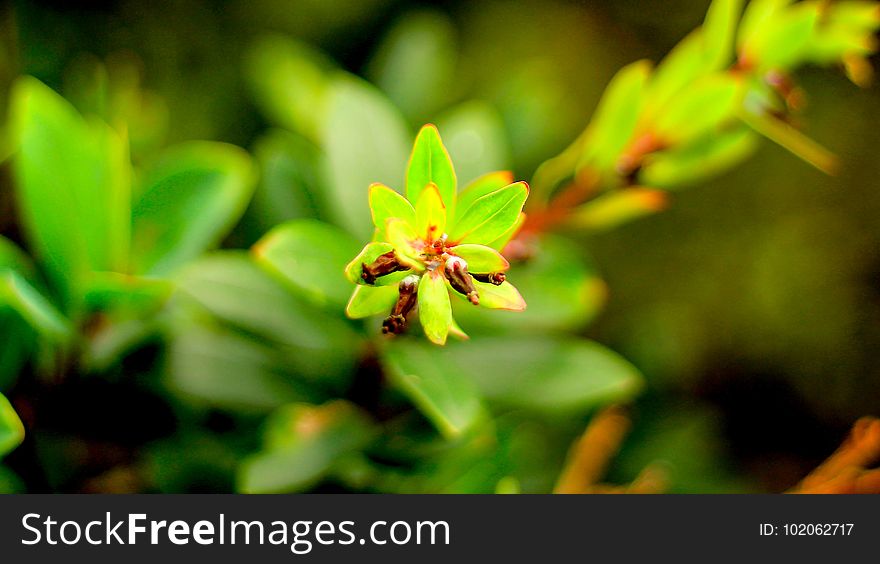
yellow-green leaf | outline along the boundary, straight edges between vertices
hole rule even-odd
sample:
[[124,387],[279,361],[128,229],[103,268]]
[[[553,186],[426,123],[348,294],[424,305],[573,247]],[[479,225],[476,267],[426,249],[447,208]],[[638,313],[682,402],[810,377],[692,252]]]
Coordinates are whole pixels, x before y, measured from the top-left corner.
[[420,195],[415,207],[416,218],[413,225],[417,234],[429,242],[437,240],[445,233],[447,214],[447,209],[444,204],[441,193],[436,185],[430,182]]
[[528,196],[528,185],[524,182],[517,182],[478,198],[469,208],[462,217],[450,231],[449,238],[451,242],[485,244],[491,243],[507,232],[517,221],[523,206]]
[[440,345],[445,344],[452,320],[452,314],[449,296],[445,280],[439,272],[431,271],[422,276],[418,289],[418,299],[419,317],[425,333],[429,340]]
[[401,195],[387,186],[379,183],[375,183],[370,186],[369,193],[369,203],[372,215],[374,226],[383,233],[388,219],[393,218],[399,218],[411,224],[415,224],[415,210],[412,204]]
[[450,216],[454,217],[455,201],[457,189],[457,182],[453,166],[448,153],[442,142],[437,128],[431,124],[427,124],[421,129],[415,141],[408,165],[406,177],[406,190],[407,198],[412,202],[417,202],[423,190],[431,183],[435,184]]
[[356,319],[368,317],[379,314],[388,314],[396,302],[399,294],[398,287],[393,285],[370,287],[372,286],[359,285],[355,289],[346,308],[346,314],[349,318]]
[[499,272],[507,270],[510,266],[509,262],[496,250],[487,246],[472,244],[463,244],[457,246],[452,249],[452,253],[463,259],[467,262],[469,272],[474,273],[488,273]]

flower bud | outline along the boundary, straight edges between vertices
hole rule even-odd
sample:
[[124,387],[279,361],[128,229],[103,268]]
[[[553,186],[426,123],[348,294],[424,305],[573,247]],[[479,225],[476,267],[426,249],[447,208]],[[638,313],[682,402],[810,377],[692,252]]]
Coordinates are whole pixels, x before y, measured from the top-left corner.
[[362,263],[362,271],[361,278],[368,284],[373,285],[377,278],[396,272],[409,270],[409,268],[399,262],[393,250],[379,256],[373,263],[369,265]]
[[399,295],[398,300],[394,306],[390,315],[383,322],[382,332],[385,334],[399,334],[403,332],[406,327],[406,317],[416,304],[417,300],[417,292],[419,277],[414,275],[410,275],[403,279],[399,284]]
[[496,273],[476,274],[472,274],[473,278],[478,281],[491,284],[496,286],[500,286],[506,279],[506,274],[502,272],[494,272]]
[[467,269],[467,263],[459,257],[451,256],[446,260],[445,267],[445,271],[446,277],[453,289],[466,296],[469,301],[475,305],[479,305],[479,297],[472,278]]

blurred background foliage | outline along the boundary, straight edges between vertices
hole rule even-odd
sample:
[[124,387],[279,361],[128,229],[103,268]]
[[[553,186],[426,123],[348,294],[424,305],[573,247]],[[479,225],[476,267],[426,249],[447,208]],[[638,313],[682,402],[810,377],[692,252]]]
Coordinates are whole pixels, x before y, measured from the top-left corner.
[[[410,335],[391,342],[376,339],[378,322],[350,323],[341,314],[351,289],[341,271],[370,234],[366,186],[378,180],[400,190],[413,134],[425,121],[438,124],[462,185],[486,171],[512,169],[515,178],[531,179],[539,164],[563,150],[584,129],[613,73],[636,59],[659,60],[704,19],[708,2],[701,0],[407,2],[394,0],[103,2],[16,2],[3,9],[0,54],[0,102],[49,98],[34,111],[33,123],[54,122],[40,112],[58,102],[65,158],[52,149],[29,167],[4,161],[0,191],[0,234],[39,258],[42,276],[0,238],[2,269],[10,264],[57,305],[42,308],[8,276],[3,290],[29,307],[1,311],[0,392],[1,430],[24,422],[25,440],[0,465],[0,491],[457,491],[550,491],[563,468],[568,447],[600,405],[632,401],[633,430],[609,471],[610,482],[630,483],[648,463],[664,462],[672,492],[779,491],[789,487],[832,450],[854,418],[876,411],[880,392],[880,243],[877,144],[878,90],[854,88],[842,74],[809,66],[795,75],[809,102],[797,119],[840,158],[837,175],[826,176],[770,142],[760,143],[745,164],[673,194],[667,211],[613,229],[545,237],[513,278],[530,305],[522,315],[455,313],[472,340],[438,352]],[[127,246],[105,254],[120,264],[93,264],[79,278],[51,261],[35,241],[26,215],[61,218],[55,237],[90,226],[48,188],[41,212],[21,204],[22,176],[72,179],[98,135],[38,82],[14,82],[19,75],[32,75],[68,99],[80,113],[111,125],[107,137],[118,153],[108,186],[128,186],[113,202],[132,212],[131,234],[109,237],[99,229],[85,237]],[[21,312],[40,312],[44,333],[32,336]],[[81,336],[60,347],[47,337],[71,331]],[[17,443],[0,432],[0,454]],[[4,134],[3,159],[17,148]]]

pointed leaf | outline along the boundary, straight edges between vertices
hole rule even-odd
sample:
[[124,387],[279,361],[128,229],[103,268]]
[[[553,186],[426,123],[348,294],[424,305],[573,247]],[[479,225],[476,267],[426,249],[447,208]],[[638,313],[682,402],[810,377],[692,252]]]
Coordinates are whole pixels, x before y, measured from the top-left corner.
[[358,244],[349,234],[331,225],[314,220],[295,220],[276,227],[254,245],[253,251],[258,261],[280,276],[297,294],[317,305],[342,309],[348,301],[352,287],[346,276],[346,268],[352,258],[358,251]]
[[742,8],[743,0],[713,0],[707,12],[703,27],[704,55],[707,66],[713,70],[719,70],[726,67],[730,62],[733,56],[733,50],[737,24]]
[[480,176],[467,185],[457,196],[457,202],[455,218],[455,223],[457,223],[474,202],[481,197],[500,189],[513,183],[514,178],[512,173],[508,171],[497,171]]
[[388,314],[398,299],[399,291],[397,286],[393,285],[372,287],[363,285],[359,285],[355,289],[346,308],[346,314],[349,318],[358,319],[380,314]]
[[132,216],[133,225],[132,258],[137,272],[164,276],[219,243],[243,214],[253,192],[255,177],[252,162],[247,153],[237,147],[216,142],[189,142],[169,149],[144,175],[142,194],[133,207]]
[[467,262],[469,272],[474,273],[488,273],[499,272],[507,270],[510,266],[509,262],[497,251],[487,246],[472,244],[464,244],[456,246],[452,250],[453,254],[462,258]]
[[623,68],[612,78],[603,95],[588,127],[587,142],[580,161],[580,166],[589,166],[602,170],[612,167],[634,133],[645,96],[644,95],[651,68],[649,61],[638,61]]
[[15,82],[11,97],[11,129],[18,151],[14,160],[18,204],[25,230],[33,248],[45,266],[50,278],[59,290],[66,305],[78,307],[80,286],[85,275],[92,270],[117,270],[125,267],[128,253],[130,221],[130,165],[127,142],[104,124],[84,120],[69,103],[36,79],[25,77]]
[[417,234],[422,237],[427,242],[438,240],[445,232],[446,227],[447,209],[444,204],[442,197],[436,185],[429,183],[427,187],[421,193],[415,207],[416,215],[415,222],[413,226]]
[[520,213],[517,219],[511,227],[503,234],[495,240],[487,245],[488,246],[500,252],[503,252],[508,243],[516,236],[526,219],[526,213]]
[[457,188],[456,176],[448,153],[443,145],[437,128],[431,124],[427,124],[421,129],[415,141],[407,169],[406,180],[406,190],[407,198],[412,202],[417,202],[423,190],[431,183],[435,184],[450,216],[454,217],[455,203]]
[[449,368],[449,364],[441,361],[446,356],[441,354],[442,349],[423,344],[399,340],[389,345],[382,353],[382,363],[389,375],[392,384],[403,392],[446,438],[453,438],[459,436],[476,425],[484,413],[481,399],[474,385],[461,371]]
[[379,183],[375,183],[370,186],[369,193],[369,203],[372,215],[374,226],[381,231],[384,231],[388,219],[393,218],[398,218],[412,225],[415,224],[415,210],[412,204],[401,195],[385,185]]
[[418,289],[418,299],[419,317],[425,333],[429,340],[440,345],[445,344],[452,318],[450,299],[445,280],[439,272],[431,271],[422,276]]
[[516,222],[528,195],[528,185],[524,182],[518,182],[478,198],[452,229],[449,235],[450,242],[484,244],[491,243],[509,230]]

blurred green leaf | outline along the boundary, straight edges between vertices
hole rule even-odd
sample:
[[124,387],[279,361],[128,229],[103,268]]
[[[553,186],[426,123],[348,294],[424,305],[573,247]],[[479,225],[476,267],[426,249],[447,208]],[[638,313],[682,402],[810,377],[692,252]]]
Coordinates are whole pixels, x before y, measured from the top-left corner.
[[16,312],[35,330],[43,337],[54,343],[67,343],[74,337],[73,330],[67,319],[37,290],[20,275],[13,271],[0,272],[0,305],[6,305]]
[[427,344],[398,339],[388,345],[382,352],[381,360],[392,385],[405,394],[445,437],[452,438],[459,436],[473,428],[484,415],[484,411],[479,393],[471,380],[460,371],[444,362],[437,362],[443,358],[437,354],[444,349]]
[[[511,151],[504,123],[498,111],[487,103],[476,100],[470,100],[447,110],[437,118],[438,129],[443,132],[444,143],[455,165],[456,174],[459,179],[470,181],[476,179],[487,171],[508,169],[511,165]],[[513,182],[512,178],[498,188]]]
[[254,224],[256,238],[278,224],[295,219],[321,217],[327,203],[322,200],[323,180],[320,176],[319,166],[321,155],[319,150],[303,138],[284,130],[273,129],[256,141],[253,151],[261,172],[259,180],[251,202],[246,221]]
[[724,68],[731,62],[738,20],[742,11],[743,0],[713,0],[708,9],[703,28],[704,55],[708,68],[712,70],[719,70]]
[[455,204],[457,191],[457,181],[455,172],[448,153],[442,142],[437,128],[432,123],[422,127],[416,138],[408,164],[406,176],[406,193],[408,201],[416,203],[420,201],[424,190],[431,184],[435,185],[450,217],[454,217]]
[[523,182],[517,182],[478,198],[463,214],[458,222],[450,228],[449,238],[451,242],[461,243],[490,244],[505,233],[510,227],[516,223],[529,192],[527,184]]
[[508,261],[496,251],[492,248],[481,245],[469,244],[465,244],[454,247],[453,251],[455,255],[460,257],[468,263],[468,270],[472,273],[489,273],[500,272],[508,269],[509,265]]
[[475,383],[487,401],[504,407],[528,410],[557,415],[575,414],[612,403],[629,401],[641,390],[642,378],[637,369],[617,354],[595,342],[573,339],[556,339],[530,335],[521,337],[482,338],[477,342],[460,345],[451,345],[436,355],[433,362],[464,376]]
[[132,209],[133,234],[132,247],[133,260],[136,272],[157,275],[166,275],[220,242],[243,214],[253,192],[255,179],[254,169],[249,155],[237,147],[215,142],[189,142],[170,149],[143,175],[141,192]]
[[426,336],[434,343],[441,345],[445,344],[452,320],[452,314],[449,296],[445,279],[438,271],[429,271],[422,276],[418,288],[418,299],[419,317]]
[[821,4],[817,2],[800,2],[789,8],[774,13],[767,23],[756,29],[742,46],[743,56],[762,70],[777,68],[786,69],[801,62],[805,53],[808,48],[819,19]]
[[90,270],[122,270],[127,264],[130,223],[130,166],[127,143],[104,123],[85,121],[68,102],[33,77],[22,77],[13,86],[11,120],[17,151],[14,164],[19,211],[31,243],[61,295],[65,304],[74,310],[78,308],[82,281]]
[[338,400],[319,406],[300,404],[287,405],[274,412],[266,422],[264,433],[264,449],[246,459],[238,470],[238,490],[243,493],[289,493],[303,491],[314,485],[329,474],[335,465],[344,461],[345,457],[364,449],[373,439],[377,430],[365,414],[348,402]]
[[672,100],[661,114],[657,116],[654,126],[654,131],[661,140],[672,145],[683,144],[711,131],[718,126],[734,119],[741,105],[744,92],[743,83],[739,78],[729,73],[718,73],[701,78]]
[[24,426],[6,397],[0,394],[0,459],[19,445],[23,441],[25,432]]
[[265,236],[252,249],[259,263],[281,276],[291,289],[314,304],[341,310],[348,301],[352,288],[346,277],[346,267],[359,250],[359,245],[349,234],[331,225],[312,220],[296,220],[276,227]]
[[511,283],[506,281],[497,286],[492,284],[475,281],[474,283],[479,297],[481,307],[493,309],[497,309],[520,312],[526,309],[526,303],[517,289]]
[[398,112],[383,95],[367,83],[349,75],[336,74],[330,84],[327,119],[321,134],[321,145],[326,152],[325,171],[328,182],[327,200],[333,207],[329,211],[332,218],[342,227],[361,238],[367,238],[372,231],[368,203],[368,186],[376,182],[382,182],[392,186],[403,186],[403,172],[409,151],[409,135],[405,124]]
[[235,332],[204,322],[177,320],[170,332],[164,381],[170,390],[195,404],[242,412],[264,412],[293,401],[318,401],[322,396],[291,373],[290,358],[273,349],[270,345],[261,343]]
[[156,310],[169,298],[175,287],[168,280],[108,272],[94,272],[89,276],[85,292],[85,305],[89,310],[115,314],[124,314],[143,315]]
[[696,29],[681,41],[661,60],[649,81],[644,99],[646,119],[655,119],[658,113],[664,111],[665,106],[696,80],[708,71],[705,44],[705,29]]
[[663,209],[666,204],[667,194],[660,190],[638,186],[628,186],[628,187],[606,192],[582,205],[566,219],[566,223],[569,227],[596,232],[602,232],[614,229],[638,219],[651,215]]
[[669,189],[699,183],[728,169],[741,162],[755,151],[758,145],[758,136],[747,127],[739,126],[729,131],[718,133],[713,132],[684,146],[666,151],[657,152],[647,156],[638,176],[639,183],[643,185]]
[[443,13],[431,11],[418,11],[404,16],[392,26],[368,65],[367,74],[411,120],[422,121],[439,108],[454,94],[450,85],[455,83],[455,68],[457,55],[455,41],[455,30],[451,21]]
[[300,133],[314,141],[321,140],[321,131],[327,112],[329,81],[329,73],[337,67],[330,58],[306,44],[284,36],[271,35],[258,40],[247,53],[245,62],[246,76],[257,104],[266,116],[274,123]]
[[227,251],[209,255],[189,265],[179,276],[180,289],[225,324],[246,333],[273,350],[273,354],[284,361],[285,369],[310,382],[337,390],[342,390],[349,380],[360,351],[358,334],[343,320],[320,311],[296,298],[278,281],[258,266],[245,253]]
[[578,167],[587,166],[602,170],[610,169],[614,165],[635,131],[639,115],[644,103],[646,86],[651,72],[651,64],[647,61],[637,61],[621,69],[610,81],[594,113],[586,133],[585,146]]

